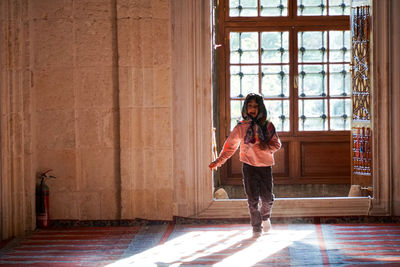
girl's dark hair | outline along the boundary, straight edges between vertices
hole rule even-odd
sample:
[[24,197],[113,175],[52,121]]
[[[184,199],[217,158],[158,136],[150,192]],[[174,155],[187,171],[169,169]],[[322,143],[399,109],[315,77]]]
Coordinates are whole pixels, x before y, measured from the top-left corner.
[[[267,127],[268,123],[267,116],[267,111],[262,96],[257,94],[251,93],[246,96],[242,109],[242,115],[243,119],[248,120],[254,120],[256,124],[260,127],[263,133],[266,137],[270,135],[268,132]],[[247,112],[248,103],[253,100],[255,100],[258,105],[258,113],[256,118],[255,119],[251,118],[251,117]],[[260,149],[265,150],[268,142],[272,136],[270,137],[260,141]]]

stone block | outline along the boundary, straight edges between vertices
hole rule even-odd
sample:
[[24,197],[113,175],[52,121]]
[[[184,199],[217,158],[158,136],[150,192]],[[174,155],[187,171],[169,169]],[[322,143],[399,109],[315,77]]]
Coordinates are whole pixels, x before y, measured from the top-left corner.
[[[52,169],[51,175],[57,176],[55,179],[48,179],[47,183],[49,187],[52,192],[73,192],[77,190],[77,177],[76,154],[76,150],[37,150],[37,171],[42,172],[47,170]],[[39,179],[36,181],[39,182]]]
[[147,187],[145,191],[144,189],[143,199],[141,203],[144,207],[144,212],[146,220],[147,219],[156,220],[160,217],[158,216],[157,203],[157,188],[155,187]]
[[124,109],[120,109],[120,124],[119,122],[120,129],[120,145],[121,149],[131,149],[132,147],[132,114],[132,109],[130,108],[122,108]]
[[145,219],[146,217],[146,207],[147,203],[145,201],[145,191],[143,190],[133,190],[132,194],[133,216],[136,218],[140,218]]
[[121,108],[132,107],[143,107],[143,100],[144,90],[143,86],[144,72],[144,68],[128,67],[120,67],[119,70],[119,90],[120,106]]
[[[8,8],[9,2],[7,1],[0,1],[0,14],[8,14]],[[8,16],[3,15],[1,16],[0,17],[0,23],[8,18],[6,17]]]
[[142,116],[142,108],[130,108],[128,109],[122,109],[120,112],[120,146],[123,148],[143,148],[144,146],[143,132],[142,125],[144,119]]
[[156,211],[158,212],[153,212],[157,217],[158,220],[172,220],[173,216],[173,192],[172,188],[160,188],[156,190]]
[[37,143],[37,149],[74,149],[76,144],[75,139],[75,110],[46,110],[44,111],[40,111],[36,113],[37,121],[36,129]]
[[152,148],[157,139],[161,138],[165,134],[162,132],[163,128],[159,128],[158,123],[163,123],[161,122],[155,122],[155,109],[153,108],[143,108],[139,111],[141,116],[137,119],[140,119],[140,123],[136,126],[139,127],[142,144],[144,148]]
[[152,29],[151,29],[153,36],[152,48],[153,54],[153,66],[171,66],[171,52],[170,31],[170,27],[171,27],[169,19],[152,19]]
[[[79,214],[80,206],[77,200],[77,192],[58,192],[57,194],[50,192],[49,202],[50,206],[50,220],[75,220],[80,219]],[[92,209],[96,209],[95,205]]]
[[12,91],[11,98],[12,111],[15,113],[19,112],[18,113],[23,111],[23,90],[22,86],[23,78],[23,70],[13,70],[10,72],[10,76],[11,82],[10,88]]
[[116,146],[115,133],[120,129],[115,129],[116,125],[115,124],[116,117],[116,112],[112,109],[77,109],[77,139],[79,147],[85,148],[111,148]]
[[24,168],[24,187],[25,194],[29,197],[34,197],[35,193],[35,188],[36,182],[40,181],[36,179],[36,174],[33,169],[33,158],[32,154],[29,155],[24,155],[24,162],[23,160]]
[[132,107],[133,105],[132,97],[133,93],[133,89],[132,82],[134,82],[132,79],[132,68],[130,67],[119,67],[118,70],[118,75],[119,85],[118,83],[119,91],[119,103],[120,109],[126,109]]
[[119,211],[120,207],[119,198],[120,193],[118,191],[110,190],[105,190],[101,192],[101,204],[100,202],[101,210],[100,219],[103,220],[118,220],[119,218]]
[[73,14],[72,15],[73,0],[39,0],[41,1],[33,0],[29,0],[29,19],[41,19],[64,18],[71,18]]
[[158,68],[158,67],[154,69],[154,92],[155,90],[154,97],[154,106],[157,107],[171,107],[171,97],[172,93],[171,86],[171,74],[170,67],[160,68]]
[[117,17],[120,18],[124,18],[128,17],[133,18],[150,18],[152,15],[152,1],[150,0],[117,0]]
[[133,179],[133,171],[134,169],[133,164],[134,162],[132,156],[132,150],[128,148],[127,149],[121,148],[120,160],[121,164],[121,190],[130,190],[132,189]]
[[113,58],[113,36],[112,20],[80,19],[75,21],[75,42],[74,46],[76,57],[76,65],[82,67],[93,67],[106,66],[110,67],[114,65]]
[[33,82],[32,78],[33,74],[32,71],[28,70],[23,70],[22,73],[22,93],[23,109],[24,113],[31,113],[32,111],[32,95],[34,94],[32,86],[32,82]]
[[[9,68],[8,60],[7,57],[9,56],[7,44],[8,39],[7,36],[7,21],[4,20],[2,16],[2,18],[0,18],[0,57],[3,60],[0,60],[0,65],[3,75],[4,70],[8,68]],[[0,11],[1,12],[0,14],[4,14],[1,9]],[[0,3],[3,3],[5,1],[0,1]]]
[[[153,127],[154,131],[154,136],[153,140],[155,147],[160,148],[171,148],[172,146],[172,138],[171,119],[172,121],[171,112],[171,108],[155,108],[154,113]],[[181,125],[182,128],[185,125]]]
[[30,126],[31,119],[31,115],[29,114],[25,114],[24,119],[25,122],[29,122],[24,124],[24,151],[25,155],[29,155],[33,153],[33,143],[32,130]]
[[168,0],[152,0],[152,16],[153,18],[162,19],[169,19],[170,17],[170,1]]
[[142,106],[147,107],[153,107],[154,105],[154,93],[155,95],[154,88],[154,68],[144,68],[143,71],[143,93]]
[[20,113],[12,113],[10,119],[11,117],[11,130],[12,138],[11,136],[12,142],[12,146],[13,144],[12,151],[14,156],[22,156],[24,152],[24,148],[23,129],[23,119],[22,112],[18,112]]
[[[143,108],[132,108],[130,113],[131,119],[131,124],[129,129],[130,137],[130,143],[132,146],[132,148],[143,148],[152,145],[151,135],[150,131],[153,129],[144,128],[149,126],[149,122],[146,122],[146,114],[151,118],[153,118],[152,110],[148,109],[143,110]],[[148,111],[148,113],[145,112]]]
[[[155,42],[159,41],[159,36],[155,36],[155,35],[153,31],[153,19],[141,19],[140,21],[139,19],[140,35],[140,44],[141,50],[140,48],[141,58],[141,66],[145,68],[153,68],[154,66],[154,55],[160,53],[164,52],[162,51],[157,51],[153,48],[155,48]],[[168,40],[164,40],[162,41],[166,41]]]
[[70,68],[58,68],[56,69],[34,70],[33,74],[34,88],[36,99],[36,110],[38,111],[51,110],[70,109],[74,107],[74,103],[75,97],[74,98],[73,77],[73,70]]
[[136,19],[128,18],[118,19],[118,62],[119,66],[133,66],[138,67],[142,65],[142,49],[147,49],[141,45],[140,24],[140,20]]
[[32,48],[34,52],[33,57],[34,68],[41,68],[50,66],[67,67],[72,67],[74,62],[73,47],[73,42],[74,38],[73,33],[73,24],[71,19],[50,19],[46,20],[32,20]]
[[102,108],[106,107],[110,108],[114,107],[114,99],[117,95],[116,92],[116,88],[114,88],[114,72],[112,67],[84,67],[80,68],[76,68],[74,71],[74,86],[77,92],[77,108],[87,108],[91,107],[98,108]]
[[95,191],[97,192],[105,190],[116,190],[117,186],[117,182],[119,185],[119,172],[118,168],[119,164],[116,159],[117,153],[118,151],[114,149],[102,149],[80,149],[80,178],[81,180],[79,184],[80,191]]
[[121,192],[121,218],[122,220],[127,219],[134,219],[135,217],[133,215],[133,191],[129,190],[126,190],[122,189]]
[[145,162],[146,158],[144,157],[145,153],[146,152],[142,149],[132,149],[132,160],[130,163],[133,167],[132,185],[132,189],[137,190],[144,190],[146,185],[145,186],[145,181],[147,176],[149,174],[145,168]]
[[99,192],[80,192],[79,195],[79,219],[82,220],[100,220],[101,218],[101,193]]
[[154,155],[155,151],[152,149],[145,149],[143,152],[143,169],[144,189],[156,188],[155,165],[154,164]]
[[157,188],[165,188],[172,189],[173,187],[173,179],[172,172],[173,174],[173,169],[172,150],[155,150],[154,157],[154,162],[155,176],[158,182],[157,184]]
[[74,18],[82,19],[83,18],[107,19],[112,17],[115,15],[112,13],[113,9],[113,0],[76,0],[78,1],[74,1],[74,8],[73,10],[74,14]]

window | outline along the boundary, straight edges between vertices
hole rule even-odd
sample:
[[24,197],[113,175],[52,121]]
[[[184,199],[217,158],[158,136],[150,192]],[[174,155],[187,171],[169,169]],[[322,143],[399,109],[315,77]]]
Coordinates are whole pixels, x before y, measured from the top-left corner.
[[[220,73],[220,143],[222,143],[241,117],[241,109],[246,95],[251,92],[261,94],[264,98],[269,118],[274,124],[284,144],[284,148],[278,158],[280,165],[275,172],[282,183],[323,183],[344,183],[350,180],[350,167],[343,162],[345,171],[337,176],[313,166],[312,158],[328,152],[339,142],[342,149],[347,149],[349,137],[351,107],[349,62],[350,64],[350,0],[220,0],[217,30],[217,41],[223,48],[219,57]],[[231,178],[240,177],[240,173],[232,164],[228,164],[227,170],[222,172],[222,180],[230,183]],[[320,166],[328,165],[329,157],[324,157]],[[316,141],[322,141],[320,146],[308,145]],[[343,150],[336,153],[343,155],[350,154]]]

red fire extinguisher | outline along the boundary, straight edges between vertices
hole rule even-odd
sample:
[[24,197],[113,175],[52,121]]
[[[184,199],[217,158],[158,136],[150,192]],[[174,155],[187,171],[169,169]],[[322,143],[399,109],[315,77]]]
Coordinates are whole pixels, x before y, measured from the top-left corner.
[[36,219],[37,227],[40,228],[44,228],[49,227],[50,223],[49,210],[49,188],[46,184],[46,179],[49,178],[56,178],[55,176],[49,175],[49,172],[52,171],[51,169],[41,173],[40,174],[38,178],[41,179],[40,184],[37,184],[36,189]]

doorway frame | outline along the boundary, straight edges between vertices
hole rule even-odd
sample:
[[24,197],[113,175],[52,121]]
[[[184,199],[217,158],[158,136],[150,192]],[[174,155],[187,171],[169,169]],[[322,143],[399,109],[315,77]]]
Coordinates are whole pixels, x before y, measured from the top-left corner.
[[[211,16],[215,9],[212,5],[212,1],[192,0],[194,1],[180,1],[173,5],[172,21],[174,21],[172,35],[172,43],[174,57],[172,61],[172,74],[174,95],[182,93],[186,95],[190,104],[186,108],[195,131],[190,146],[174,148],[174,173],[183,172],[187,174],[186,186],[180,190],[175,190],[174,215],[193,218],[239,218],[248,217],[247,200],[214,200],[211,172],[207,167],[212,158],[211,147],[213,106],[211,85],[212,67],[212,49],[218,49],[216,44],[212,44],[212,23]],[[389,45],[390,37],[390,0],[377,0],[373,0],[372,5],[373,34],[372,41],[372,48],[373,88],[380,88],[372,95],[373,133],[373,178],[374,193],[373,197],[288,198],[276,198],[272,217],[342,216],[351,216],[374,215],[384,216],[391,215],[391,140],[390,131],[379,131],[379,129],[389,129],[391,116],[390,111],[390,75],[389,71],[390,55]],[[175,163],[175,159],[179,158],[182,153],[190,156],[192,160],[184,166]],[[183,127],[174,129],[174,135],[181,135],[188,130]],[[183,184],[176,177],[173,184]],[[176,117],[173,124],[178,123]],[[182,198],[182,193],[187,196]],[[181,34],[190,32],[192,34]]]

